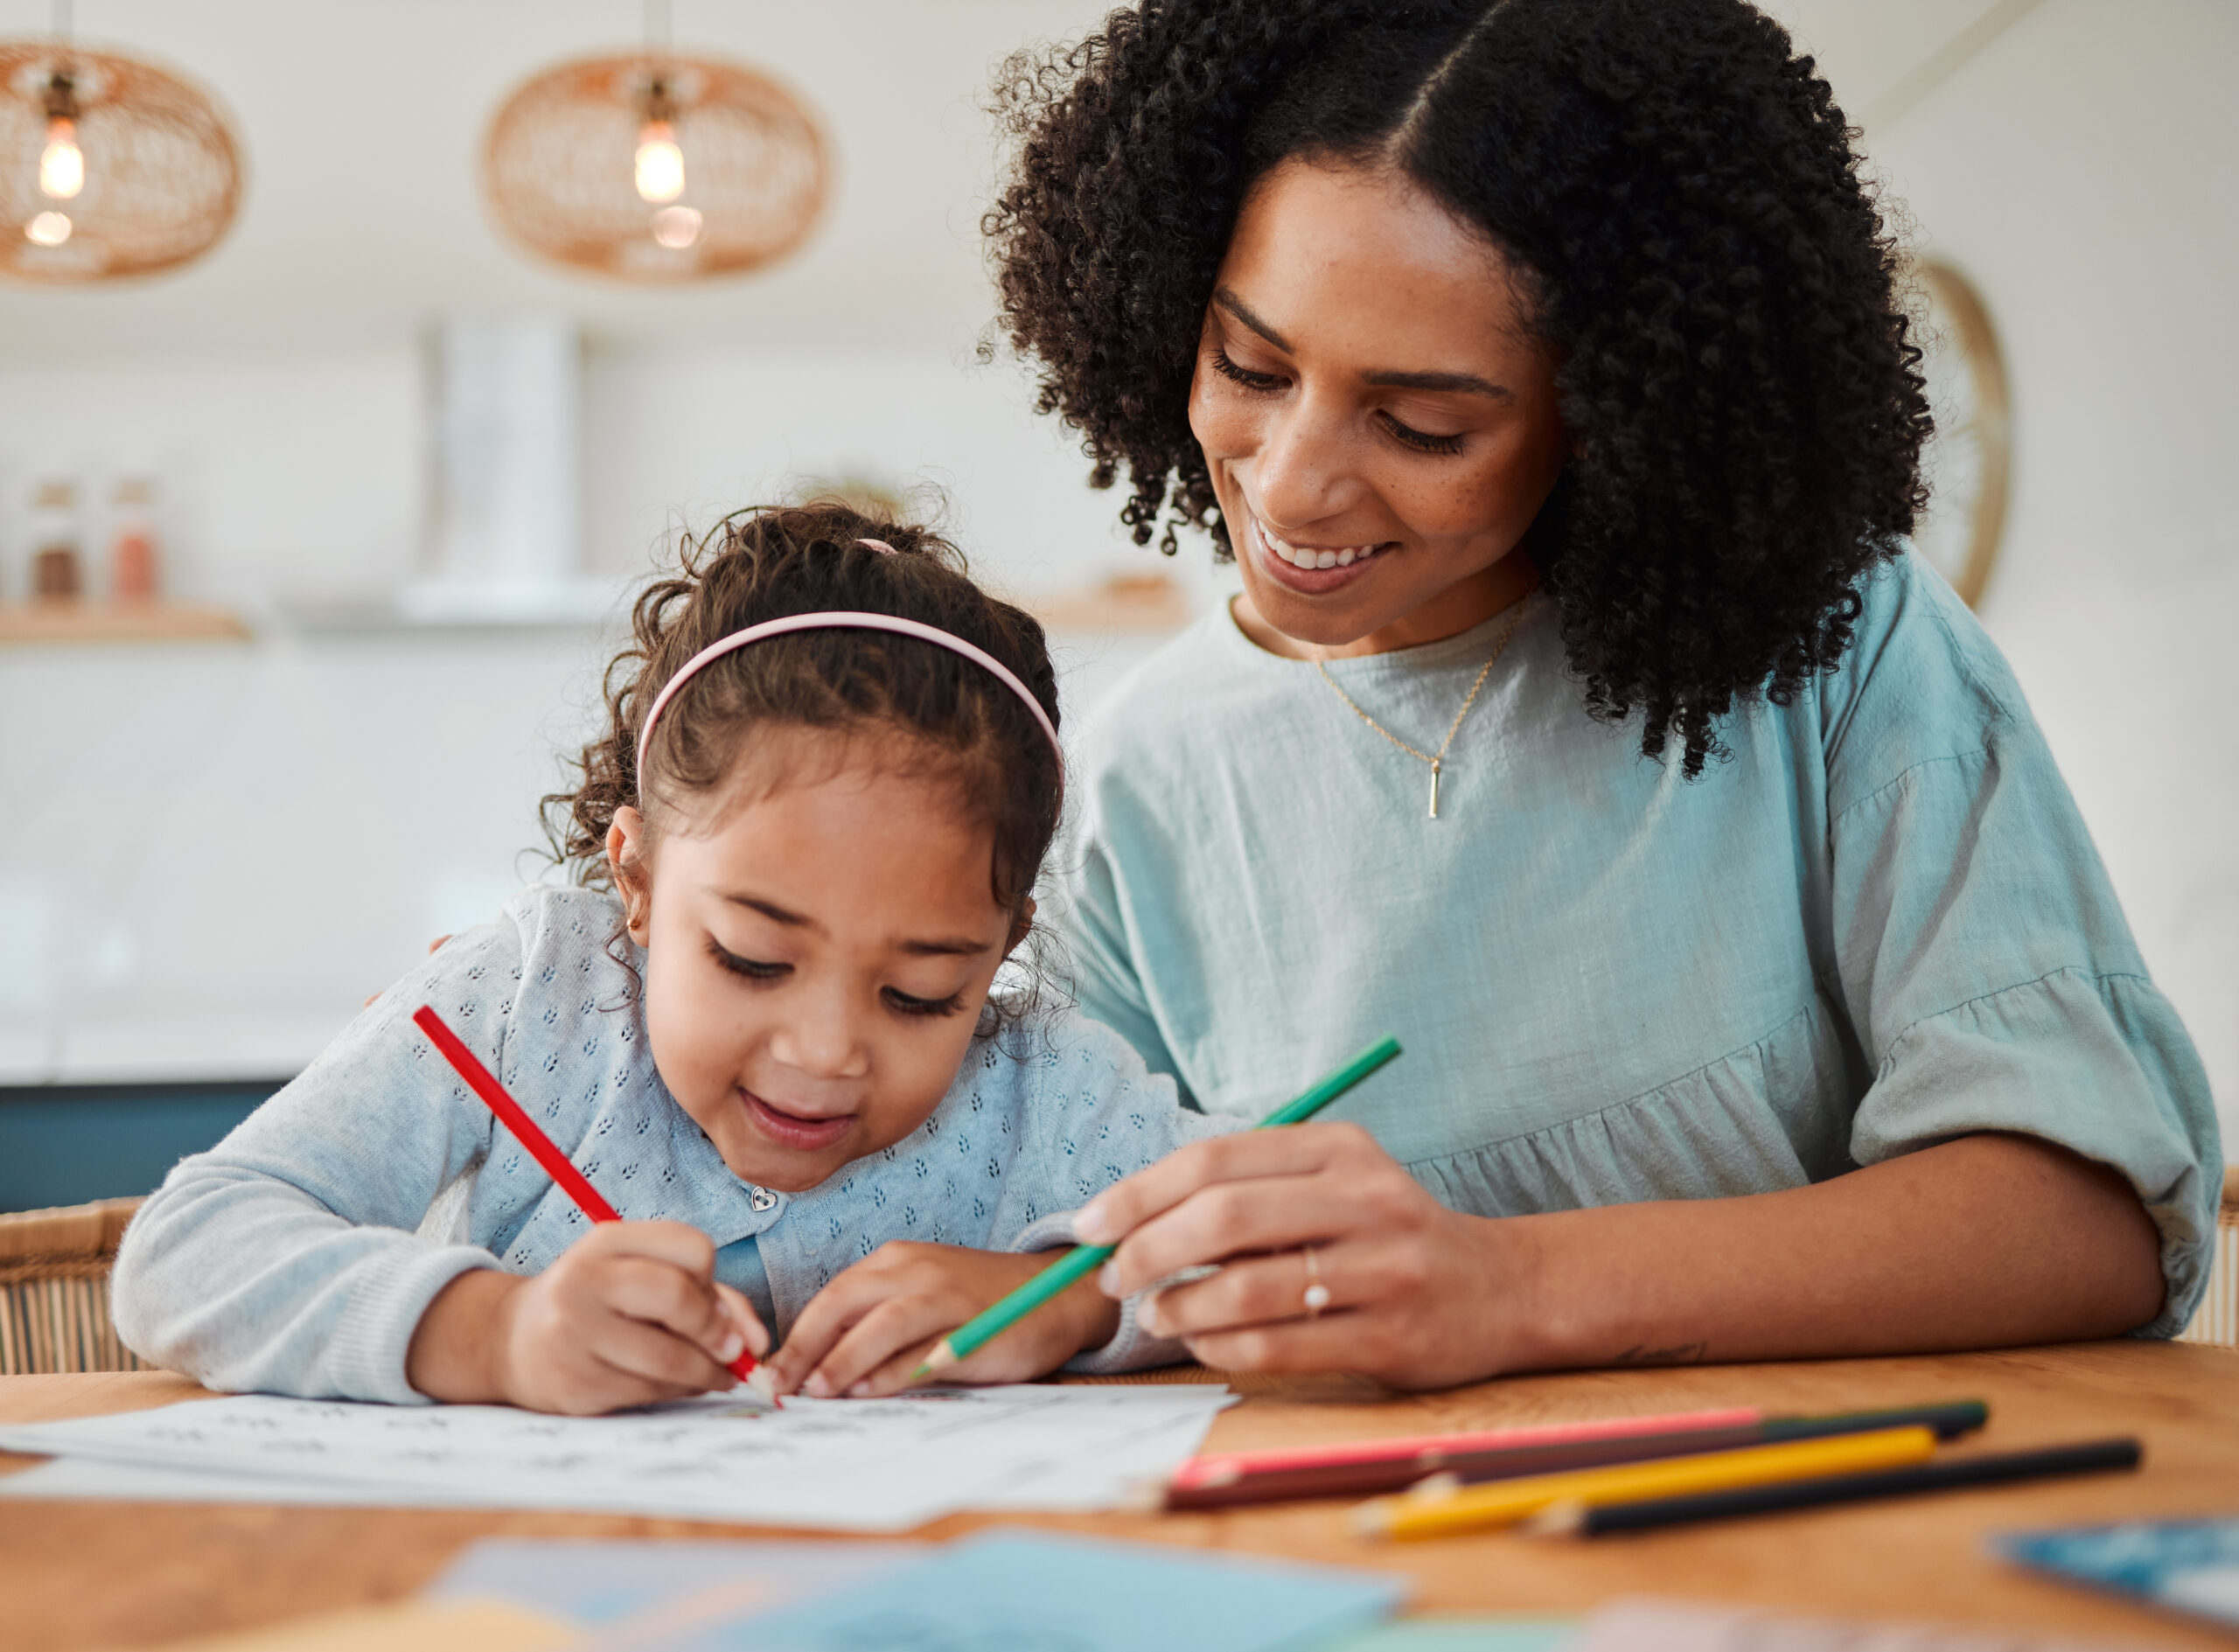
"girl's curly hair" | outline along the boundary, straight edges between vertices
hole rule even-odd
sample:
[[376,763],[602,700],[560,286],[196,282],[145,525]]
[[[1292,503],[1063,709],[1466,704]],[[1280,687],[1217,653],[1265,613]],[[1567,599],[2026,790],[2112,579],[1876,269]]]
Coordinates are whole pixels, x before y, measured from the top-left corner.
[[1740,0],[1144,0],[1078,45],[1015,56],[996,93],[1016,146],[1011,176],[986,219],[1010,343],[1040,362],[1040,406],[1080,430],[1098,487],[1126,475],[1132,495],[1121,512],[1139,544],[1193,524],[1231,549],[1186,410],[1203,314],[1240,206],[1255,181],[1287,158],[1398,167],[1497,245],[1517,271],[1536,332],[1552,348],[1572,459],[1526,542],[1560,611],[1564,643],[1596,717],[1643,716],[1643,750],[1655,756],[1676,735],[1690,777],[1718,749],[1718,719],[1760,692],[1783,705],[1849,645],[1863,574],[1895,553],[1926,500],[1917,461],[1930,425],[1916,348],[1897,294],[1901,254],[1878,213],[1828,86],[1777,24]]
[[1054,724],[1059,716],[1056,676],[1039,622],[973,583],[961,553],[929,529],[868,516],[844,503],[820,502],[803,506],[739,511],[681,546],[676,575],[651,582],[634,604],[632,645],[612,659],[604,675],[605,727],[581,750],[578,784],[541,800],[554,855],[585,886],[613,887],[605,840],[618,808],[642,805],[652,820],[723,788],[751,741],[776,728],[813,728],[840,735],[902,735],[953,780],[959,804],[993,829],[992,895],[1002,909],[1022,913],[1058,823],[1064,779],[1059,758],[1026,706],[990,673],[951,651],[912,638],[866,630],[813,630],[778,636],[719,658],[695,674],[661,714],[640,776],[635,756],[644,717],[661,688],[686,662],[715,641],[758,623],[809,611],[870,611],[917,620],[972,643],[1008,666],[1033,693]]

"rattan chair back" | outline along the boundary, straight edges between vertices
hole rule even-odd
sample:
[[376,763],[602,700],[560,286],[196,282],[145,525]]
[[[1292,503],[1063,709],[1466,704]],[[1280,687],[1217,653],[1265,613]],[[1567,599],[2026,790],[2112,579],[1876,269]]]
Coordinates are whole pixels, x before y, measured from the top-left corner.
[[129,1370],[146,1368],[117,1338],[108,1308],[109,1276],[124,1230],[143,1201],[130,1197],[76,1206],[0,1215],[0,1375]]

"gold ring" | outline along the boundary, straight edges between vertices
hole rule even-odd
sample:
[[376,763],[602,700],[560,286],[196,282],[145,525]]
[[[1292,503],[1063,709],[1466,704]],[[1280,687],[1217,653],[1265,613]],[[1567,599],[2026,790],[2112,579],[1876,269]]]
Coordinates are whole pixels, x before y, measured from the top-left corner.
[[1308,1318],[1315,1318],[1330,1305],[1332,1299],[1329,1288],[1322,1282],[1317,1253],[1315,1247],[1308,1246],[1301,1249],[1308,1281],[1302,1293],[1303,1304]]

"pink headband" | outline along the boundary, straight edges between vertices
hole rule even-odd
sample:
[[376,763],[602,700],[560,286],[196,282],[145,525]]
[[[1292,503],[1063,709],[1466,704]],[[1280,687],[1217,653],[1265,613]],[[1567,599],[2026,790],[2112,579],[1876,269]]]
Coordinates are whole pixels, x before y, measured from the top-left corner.
[[[934,644],[980,666],[1014,692],[1026,706],[1048,738],[1058,760],[1062,786],[1064,751],[1055,724],[1034,694],[1011,670],[975,645],[938,628],[900,617],[870,612],[831,610],[798,614],[759,624],[724,637],[694,655],[666,682],[645,716],[637,747],[637,770],[641,797],[645,760],[657,720],[670,701],[699,671],[719,658],[766,638],[789,633],[823,629],[866,629],[907,636]],[[890,555],[893,548],[881,540],[865,540],[859,542]]]

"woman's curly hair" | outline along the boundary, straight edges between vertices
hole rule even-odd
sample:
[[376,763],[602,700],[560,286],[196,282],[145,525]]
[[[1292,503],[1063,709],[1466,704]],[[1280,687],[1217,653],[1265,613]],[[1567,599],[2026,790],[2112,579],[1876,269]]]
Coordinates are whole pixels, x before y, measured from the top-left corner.
[[1010,343],[1040,364],[1040,405],[1080,430],[1098,487],[1126,476],[1132,494],[1122,512],[1139,543],[1194,524],[1231,550],[1187,408],[1205,308],[1241,205],[1255,181],[1287,158],[1398,167],[1500,247],[1519,275],[1534,330],[1552,349],[1572,457],[1526,542],[1560,611],[1565,646],[1597,717],[1643,716],[1643,750],[1655,756],[1676,735],[1690,777],[1719,749],[1718,720],[1759,693],[1783,705],[1849,645],[1862,575],[1895,553],[1925,502],[1918,456],[1931,428],[1915,345],[1897,294],[1901,254],[1880,215],[1828,86],[1777,24],[1740,0],[1145,0],[1078,45],[1013,58],[997,93],[1016,145],[1011,176],[986,219]]

